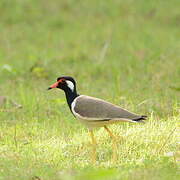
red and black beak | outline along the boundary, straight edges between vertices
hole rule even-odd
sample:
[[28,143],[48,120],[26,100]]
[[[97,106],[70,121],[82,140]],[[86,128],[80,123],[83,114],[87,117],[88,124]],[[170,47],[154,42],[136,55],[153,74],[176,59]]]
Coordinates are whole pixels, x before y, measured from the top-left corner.
[[55,83],[51,85],[48,89],[49,90],[54,88],[58,88],[57,87],[59,83],[60,82],[55,82]]
[[59,80],[53,84],[47,89],[49,90],[55,88],[57,88],[59,84],[59,83],[63,83],[64,79],[61,79]]

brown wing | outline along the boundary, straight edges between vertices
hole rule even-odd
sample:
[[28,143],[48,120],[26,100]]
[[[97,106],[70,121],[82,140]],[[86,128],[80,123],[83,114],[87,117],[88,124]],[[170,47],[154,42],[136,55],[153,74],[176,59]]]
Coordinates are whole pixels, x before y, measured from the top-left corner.
[[74,109],[75,113],[76,113],[82,117],[84,118],[93,119],[105,120],[112,119],[126,119],[135,120],[139,118],[141,118],[141,116],[137,115],[126,110],[118,106],[103,100],[97,98],[89,97],[91,96],[80,95],[76,100],[75,106]]

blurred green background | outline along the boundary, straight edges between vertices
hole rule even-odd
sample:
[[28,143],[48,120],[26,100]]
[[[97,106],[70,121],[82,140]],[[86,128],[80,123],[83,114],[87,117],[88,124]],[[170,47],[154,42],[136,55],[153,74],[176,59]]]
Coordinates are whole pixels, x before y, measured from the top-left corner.
[[[8,152],[1,160],[3,174],[0,178],[13,179],[14,168],[17,161],[19,162],[19,177],[30,178],[33,173],[26,177],[21,174],[21,169],[27,169],[23,162],[28,161],[22,154],[21,141],[34,142],[37,138],[44,143],[40,136],[51,138],[55,134],[63,137],[75,135],[82,128],[82,137],[85,129],[75,121],[69,112],[63,93],[59,91],[46,92],[46,88],[62,75],[70,75],[76,79],[79,93],[98,97],[107,100],[138,113],[146,114],[156,120],[161,120],[164,124],[168,119],[175,118],[177,124],[179,117],[180,65],[180,0],[153,0],[149,1],[141,0],[52,0],[0,0],[0,89],[1,95],[6,96],[22,105],[22,109],[14,112],[0,112],[1,134],[1,153]],[[102,170],[101,174],[105,174],[102,179],[106,177],[106,173],[114,174],[117,179],[134,178],[128,176],[130,164],[126,161],[127,166],[122,174],[117,173],[116,170]],[[34,166],[35,159],[29,166],[42,169],[42,177],[58,179],[53,175],[55,170],[51,167],[48,175],[44,166]],[[142,175],[136,177],[148,179],[149,170]],[[165,174],[171,166],[167,163],[167,167],[160,168]],[[92,168],[82,163],[80,169]],[[19,161],[11,158],[10,154],[19,157]],[[122,130],[127,128],[126,125],[119,125]],[[176,170],[169,171],[171,177]],[[76,177],[81,178],[87,176],[81,174]],[[67,179],[72,178],[71,173],[67,175]],[[62,169],[67,168],[68,160]],[[173,128],[169,126],[166,134]],[[153,164],[154,160],[150,158],[149,162]],[[9,163],[15,164],[9,169]],[[33,159],[31,152],[28,157]],[[19,134],[15,144],[16,134]],[[6,108],[11,109],[10,103]],[[121,161],[120,166],[125,166]],[[99,176],[94,175],[91,179]],[[58,164],[55,157],[54,162]],[[27,148],[34,148],[33,145]],[[78,165],[77,161],[74,166]],[[98,174],[96,170],[93,172]]]

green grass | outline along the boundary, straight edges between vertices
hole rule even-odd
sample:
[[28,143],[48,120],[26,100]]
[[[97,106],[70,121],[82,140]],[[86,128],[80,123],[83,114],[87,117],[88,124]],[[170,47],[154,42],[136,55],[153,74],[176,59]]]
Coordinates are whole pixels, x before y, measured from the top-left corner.
[[[179,143],[179,113],[180,65],[179,61],[180,53],[179,29],[180,9],[180,4],[178,0],[153,0],[149,1],[141,0],[111,0],[107,1],[101,0],[63,0],[59,1],[37,0],[26,1],[18,0],[1,0],[0,5],[0,84],[0,93],[24,106],[20,109],[16,109],[9,103],[0,107],[0,180],[11,180],[29,179],[54,180],[61,179],[66,180],[87,179],[94,180],[107,179],[160,180],[179,179],[179,162],[180,158]],[[110,126],[111,130],[117,135],[118,143],[118,160],[115,164],[111,162],[112,150],[112,144],[111,140],[103,129],[98,129],[94,132],[98,142],[98,161],[94,166],[90,160],[91,147],[87,129],[81,125],[70,113],[63,92],[58,90],[46,91],[47,87],[55,81],[57,77],[62,75],[71,75],[77,79],[79,93],[99,97],[138,113],[148,115],[149,119],[146,124],[130,124],[124,123]]]

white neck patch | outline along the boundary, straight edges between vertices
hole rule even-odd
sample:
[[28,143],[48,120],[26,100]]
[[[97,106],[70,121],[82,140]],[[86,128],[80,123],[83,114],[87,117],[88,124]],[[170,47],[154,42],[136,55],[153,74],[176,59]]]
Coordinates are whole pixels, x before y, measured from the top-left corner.
[[67,86],[71,89],[72,93],[74,90],[74,85],[71,81],[67,80],[66,79]]

